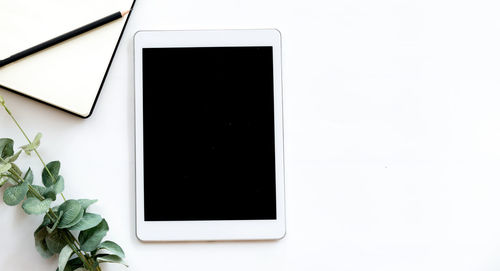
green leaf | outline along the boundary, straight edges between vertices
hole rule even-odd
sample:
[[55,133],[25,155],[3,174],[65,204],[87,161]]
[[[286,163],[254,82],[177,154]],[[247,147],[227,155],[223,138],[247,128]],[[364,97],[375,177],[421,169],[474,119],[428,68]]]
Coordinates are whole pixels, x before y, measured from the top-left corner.
[[59,161],[52,161],[45,166],[47,167],[43,169],[42,174],[42,181],[45,187],[49,187],[53,185],[54,181],[49,173],[49,171],[56,180],[59,175],[60,167],[61,165]]
[[75,270],[79,268],[83,268],[84,266],[82,261],[78,258],[74,258],[74,259],[69,260],[64,271],[71,271]]
[[3,97],[1,95],[0,98],[0,104],[4,105],[5,103],[5,101]]
[[47,246],[50,251],[55,254],[56,254],[60,253],[62,249],[66,246],[66,242],[62,231],[58,229],[55,230],[55,231],[50,234],[47,235],[46,240]]
[[128,266],[124,260],[120,257],[116,255],[107,255],[103,256],[97,257],[98,262],[103,263],[118,263],[123,265],[127,267],[129,267]]
[[80,221],[75,225],[69,228],[71,230],[83,231],[92,228],[96,226],[102,221],[102,217],[100,215],[91,213],[85,213]]
[[64,189],[64,178],[62,176],[58,176],[57,179],[56,183],[54,184],[53,189],[56,194],[62,193]]
[[0,174],[3,173],[7,172],[11,169],[12,165],[9,163],[2,163],[4,164],[0,164]]
[[83,231],[80,232],[78,239],[80,243],[80,247],[83,251],[90,252],[96,249],[99,245],[104,237],[107,233],[109,229],[108,225],[105,219],[101,219],[103,220],[96,226],[90,229]]
[[64,212],[63,216],[59,224],[58,228],[69,228],[77,224],[82,218],[84,214],[84,210],[80,204],[77,200],[68,200],[59,206],[58,210]]
[[91,205],[97,202],[97,200],[82,199],[78,199],[78,201],[85,210]]
[[7,188],[4,192],[3,199],[6,204],[10,206],[13,206],[19,204],[25,197],[28,191],[28,183],[24,182],[23,183]]
[[[64,270],[65,271],[73,271],[80,268],[84,268],[83,262],[77,257],[68,261]],[[58,271],[61,269],[57,268],[56,271]]]
[[0,138],[0,157],[4,159],[13,155],[14,153],[13,147],[14,143],[14,142],[12,139],[8,138]]
[[42,136],[42,134],[41,133],[37,133],[37,134],[32,142],[29,144],[21,146],[20,148],[25,151],[26,154],[30,155],[32,150],[33,151],[35,150],[39,147],[40,143],[40,140]]
[[48,198],[54,201],[55,201],[57,196],[53,189],[45,189],[44,193],[42,194],[44,198]]
[[24,181],[25,181],[30,184],[33,184],[33,179],[34,179],[32,170],[30,169],[32,168],[28,168],[28,169],[24,177]]
[[37,133],[33,141],[32,140],[32,144],[36,145],[37,146],[41,145],[40,144],[40,142],[42,135],[41,133]]
[[45,239],[48,235],[48,233],[45,227],[46,225],[41,226],[35,231],[34,235],[35,241],[35,245],[36,249],[41,256],[45,258],[48,258],[55,254],[54,253],[50,251],[48,247]]
[[117,244],[115,242],[109,241],[104,241],[106,242],[102,242],[99,246],[98,249],[105,249],[114,254],[122,258],[125,258],[125,254],[121,247]]
[[50,198],[55,201],[57,196],[57,194],[62,193],[64,189],[64,179],[60,174],[57,178],[57,179],[56,183],[48,187],[44,190],[43,195],[46,198]]
[[23,210],[28,214],[32,214],[39,215],[44,214],[49,210],[52,200],[50,199],[46,199],[42,201],[41,202],[38,198],[30,197],[25,200],[22,205]]
[[59,255],[58,262],[58,269],[61,270],[65,270],[66,265],[73,252],[72,248],[68,245],[66,245],[61,251]]
[[18,152],[11,156],[4,159],[6,163],[8,163],[15,162],[18,158],[22,151],[18,151]]

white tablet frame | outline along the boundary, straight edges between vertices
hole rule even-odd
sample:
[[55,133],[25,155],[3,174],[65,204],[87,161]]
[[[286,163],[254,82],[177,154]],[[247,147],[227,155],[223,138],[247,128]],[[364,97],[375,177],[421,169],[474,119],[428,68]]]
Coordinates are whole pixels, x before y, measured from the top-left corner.
[[[275,29],[263,29],[261,30],[197,30],[175,31],[138,31],[134,37],[135,101],[135,139],[136,161],[136,236],[143,241],[195,241],[238,240],[255,240],[280,239],[284,237],[286,232],[285,225],[284,169],[282,90],[281,65],[281,33]],[[142,54],[143,48],[192,47],[223,47],[226,46],[230,47],[245,46],[273,46],[273,56],[275,123],[276,184],[277,214],[277,220],[235,220],[213,221],[144,221],[144,190],[143,143],[143,107]]]

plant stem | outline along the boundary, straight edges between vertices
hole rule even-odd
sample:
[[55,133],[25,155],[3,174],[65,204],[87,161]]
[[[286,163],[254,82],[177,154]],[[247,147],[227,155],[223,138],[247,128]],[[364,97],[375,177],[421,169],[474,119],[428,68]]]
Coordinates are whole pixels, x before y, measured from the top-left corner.
[[[28,189],[37,199],[41,201],[45,200],[45,199],[36,189],[35,190],[31,184],[28,184]],[[21,180],[21,182],[14,180],[19,184],[21,184],[25,182],[25,181],[18,173],[11,169],[11,170],[8,171],[11,172],[19,180]],[[49,208],[48,214],[52,221],[53,222],[55,222],[57,219],[57,215],[53,212],[52,208]]]
[[[64,238],[66,242],[77,256],[79,257],[83,264],[86,269],[92,271],[101,271],[99,264],[94,268],[94,263],[91,257],[84,252],[83,253],[79,247],[80,245],[78,241],[68,229],[60,229]],[[2,100],[1,104],[19,129],[29,144],[33,144],[29,138],[6,105]],[[48,173],[54,184],[56,183],[56,179],[48,168],[38,151],[35,148],[34,151]],[[28,189],[37,199],[41,201],[46,200],[32,185],[28,183]],[[13,179],[17,184],[21,184],[26,182],[13,168],[8,171],[15,176],[18,180]],[[50,207],[47,214],[54,224],[58,217]],[[59,193],[65,202],[66,199],[63,193]],[[4,163],[5,161],[1,156],[0,158]]]
[[[11,112],[3,102],[2,105],[11,118],[19,129],[29,144],[32,144],[31,140],[29,138],[25,132],[15,118]],[[56,179],[55,178],[47,167],[45,163],[41,157],[39,153],[35,148],[34,151],[48,173],[52,180],[54,184],[56,183]],[[60,194],[64,201],[66,201],[66,199],[63,193],[60,193]]]
[[[82,252],[77,246],[79,246],[79,242],[77,240],[69,230],[66,229],[62,230],[63,235],[66,242],[71,248],[76,255],[77,255],[88,270],[94,270],[93,265],[88,261],[92,261],[90,257]],[[28,183],[28,189],[35,197],[41,201],[46,199],[35,189],[34,189],[32,185]],[[21,184],[26,182],[16,171],[12,169],[8,171],[13,174],[18,180],[13,179],[17,184]],[[53,223],[57,220],[57,216],[51,208],[49,208],[48,214]],[[100,267],[98,265],[96,270],[100,271]],[[5,161],[4,159],[0,157],[1,161]]]
[[63,233],[64,239],[65,239],[67,243],[75,253],[80,259],[84,265],[86,269],[91,270],[93,270],[93,266],[92,265],[87,258],[75,245],[68,237],[69,235],[73,236],[68,231],[64,230]]
[[[34,151],[41,162],[46,170],[53,181],[53,185],[54,184],[56,183],[56,179],[47,167],[44,161],[37,150],[35,148]],[[66,201],[66,199],[63,193],[61,192],[60,194],[64,201]],[[30,145],[31,143],[27,136],[26,138],[28,141]],[[18,127],[21,129],[19,125]],[[23,133],[24,135],[24,132]]]

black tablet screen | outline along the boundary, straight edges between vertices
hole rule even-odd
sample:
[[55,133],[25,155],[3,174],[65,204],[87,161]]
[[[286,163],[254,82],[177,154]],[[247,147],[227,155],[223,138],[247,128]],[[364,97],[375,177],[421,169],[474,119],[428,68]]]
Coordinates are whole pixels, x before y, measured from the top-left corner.
[[272,47],[206,47],[200,48],[143,48],[144,164],[144,189],[145,221],[233,220],[276,219],[276,185],[274,123],[273,67]]

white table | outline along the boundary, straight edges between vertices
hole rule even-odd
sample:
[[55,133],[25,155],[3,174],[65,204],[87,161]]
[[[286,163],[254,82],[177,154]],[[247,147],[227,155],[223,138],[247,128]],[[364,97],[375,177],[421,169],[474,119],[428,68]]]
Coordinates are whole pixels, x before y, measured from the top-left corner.
[[[500,4],[494,0],[474,1],[431,0],[414,1],[366,0],[345,1],[319,0],[189,1],[138,0],[92,118],[84,120],[6,91],[0,90],[21,123],[32,136],[40,130],[44,135],[40,150],[45,159],[62,161],[62,173],[66,180],[66,196],[73,198],[87,197],[100,199],[90,210],[103,214],[109,222],[111,230],[108,237],[124,246],[132,270],[384,270],[472,270],[498,270],[500,266],[500,46]],[[273,242],[168,243],[141,243],[134,235],[134,185],[132,37],[140,29],[182,29],[279,28],[283,35],[287,223],[288,233],[284,240]],[[0,270],[55,270],[55,260],[43,260],[35,251],[32,233],[41,217],[26,216],[20,208],[12,208],[0,203]],[[3,112],[0,116],[0,137],[14,137],[19,145],[24,144],[21,135]],[[23,165],[36,164],[35,173],[39,176],[41,168],[33,156]],[[104,270],[124,270],[120,265],[109,265]]]

